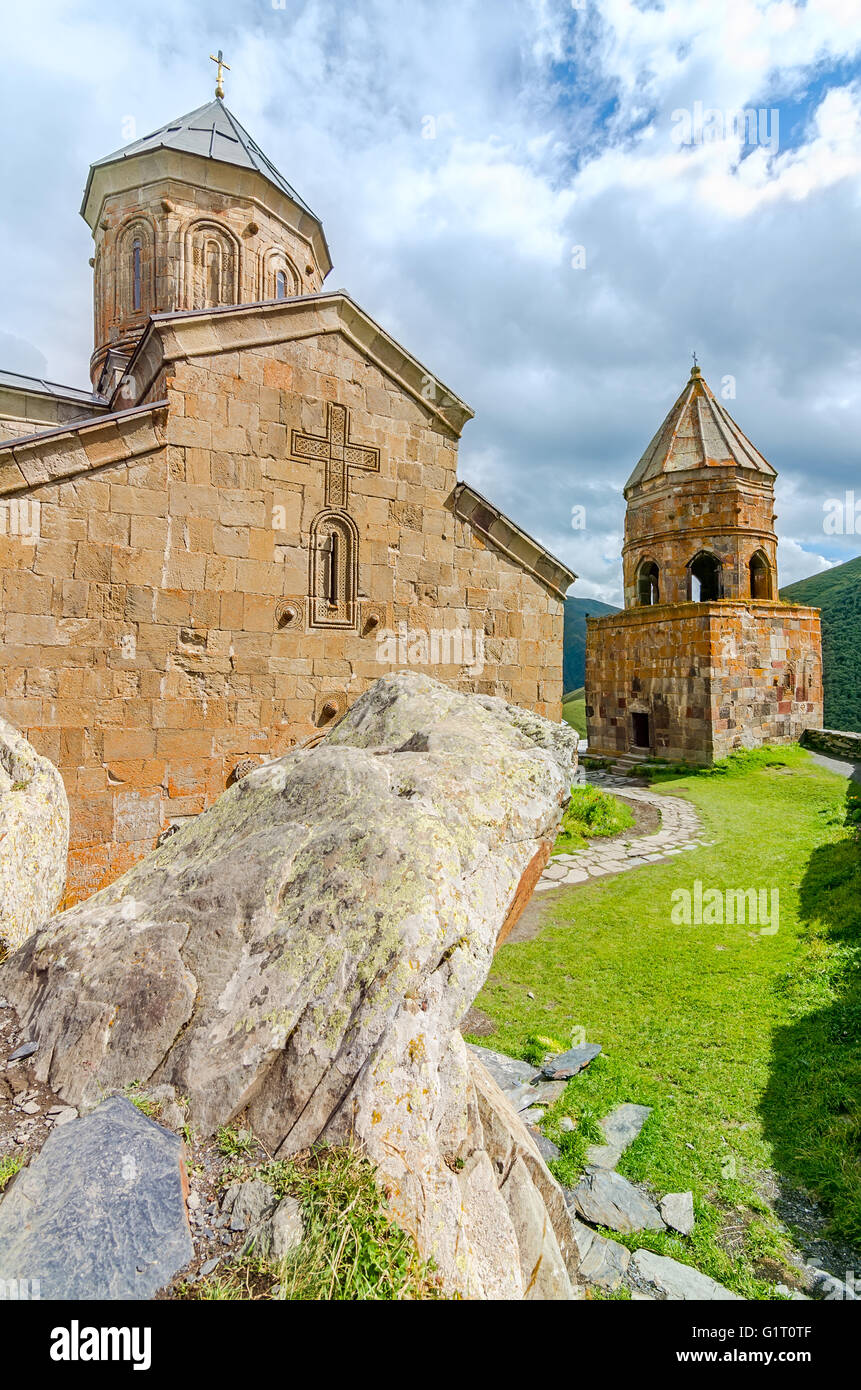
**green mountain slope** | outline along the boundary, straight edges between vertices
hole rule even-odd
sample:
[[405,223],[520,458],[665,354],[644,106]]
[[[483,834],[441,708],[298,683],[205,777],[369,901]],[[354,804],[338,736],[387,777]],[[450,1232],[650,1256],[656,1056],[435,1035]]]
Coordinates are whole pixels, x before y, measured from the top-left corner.
[[617,608],[592,599],[581,599],[572,597],[565,600],[564,613],[563,657],[563,691],[567,693],[583,686],[585,679],[585,663],[586,615],[602,615],[617,612]]
[[833,729],[861,732],[861,556],[780,590],[780,597],[788,601],[819,607],[821,611],[824,673],[824,725]]

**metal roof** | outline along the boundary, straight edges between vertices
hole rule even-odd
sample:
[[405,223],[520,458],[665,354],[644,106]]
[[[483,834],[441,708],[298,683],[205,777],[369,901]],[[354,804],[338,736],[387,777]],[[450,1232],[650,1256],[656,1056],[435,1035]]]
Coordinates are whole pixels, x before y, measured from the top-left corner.
[[281,174],[223,102],[217,98],[203,106],[166,124],[148,135],[94,162],[91,166],[84,198],[85,207],[94,169],[159,148],[175,149],[244,168],[255,169],[316,220],[321,221]]
[[45,379],[31,377],[0,369],[0,387],[7,387],[27,392],[50,396],[72,401],[93,404],[107,403],[104,398],[89,390],[70,387],[51,382]]
[[736,466],[775,478],[777,472],[747,438],[708,386],[698,367],[694,367],[689,380],[628,479],[626,489],[661,474],[707,467]]

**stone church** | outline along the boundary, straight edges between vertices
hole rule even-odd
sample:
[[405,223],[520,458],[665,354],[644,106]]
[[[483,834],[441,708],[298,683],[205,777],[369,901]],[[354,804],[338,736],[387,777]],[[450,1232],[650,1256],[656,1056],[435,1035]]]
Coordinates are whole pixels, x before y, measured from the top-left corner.
[[625,611],[587,620],[585,696],[589,750],[592,755],[657,757],[706,765],[738,748],[795,741],[806,728],[822,728],[822,666],[819,610],[785,603],[778,598],[773,468],[737,426],[695,366],[683,390],[629,478],[624,493],[627,504],[623,553]]
[[558,719],[561,713],[563,599],[575,575],[457,475],[458,440],[472,411],[343,291],[322,288],[332,264],[322,224],[225,106],[220,88],[215,100],[91,166],[81,211],[93,233],[94,337],[90,393],[0,372],[0,713],[61,768],[73,811],[67,903],[87,897],[149,852],[164,829],[204,810],[250,762],[275,756],[325,731],[362,691],[393,666],[417,665],[462,688],[494,694]]

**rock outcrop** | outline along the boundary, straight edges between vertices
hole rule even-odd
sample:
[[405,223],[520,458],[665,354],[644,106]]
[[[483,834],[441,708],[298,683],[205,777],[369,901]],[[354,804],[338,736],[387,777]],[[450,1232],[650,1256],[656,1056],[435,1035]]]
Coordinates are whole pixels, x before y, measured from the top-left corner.
[[49,760],[39,755],[18,731],[0,717],[0,947],[15,949],[55,913],[65,887],[69,832],[69,811],[65,788],[59,772]]
[[0,986],[38,1046],[33,1069],[67,1102],[87,1110],[115,1087],[168,1084],[188,1098],[190,1123],[206,1134],[243,1113],[272,1154],[285,1156],[315,1142],[357,1139],[377,1165],[399,1221],[413,1231],[423,1254],[434,1257],[449,1287],[473,1297],[570,1297],[571,1217],[529,1133],[461,1039],[457,1026],[486,978],[496,944],[547,860],[576,763],[576,734],[492,697],[463,695],[420,674],[401,673],[377,681],[321,743],[259,767],[117,882],[36,932],[0,969]]

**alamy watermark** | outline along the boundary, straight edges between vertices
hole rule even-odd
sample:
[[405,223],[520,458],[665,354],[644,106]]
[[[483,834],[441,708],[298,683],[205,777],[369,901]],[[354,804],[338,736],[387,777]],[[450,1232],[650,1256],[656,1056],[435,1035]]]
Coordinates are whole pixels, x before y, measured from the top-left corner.
[[381,629],[377,636],[376,660],[390,666],[438,666],[449,665],[466,667],[471,675],[479,676],[485,668],[485,633],[483,628],[457,628],[433,629],[409,628],[406,622],[400,622],[397,629]]
[[722,110],[718,108],[704,108],[703,101],[695,101],[692,108],[676,108],[671,114],[672,126],[671,139],[681,147],[725,142],[767,148],[770,154],[777,154],[779,147],[779,108],[741,108]]
[[829,498],[823,504],[824,517],[823,522],[823,530],[826,535],[861,535],[861,496],[856,497],[854,490],[848,490],[842,498]]
[[759,926],[761,935],[775,935],[779,928],[779,888],[753,888],[704,888],[702,881],[696,879],[692,889],[678,888],[671,892],[671,921],[677,925],[740,925]]

